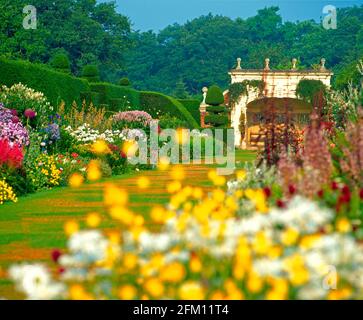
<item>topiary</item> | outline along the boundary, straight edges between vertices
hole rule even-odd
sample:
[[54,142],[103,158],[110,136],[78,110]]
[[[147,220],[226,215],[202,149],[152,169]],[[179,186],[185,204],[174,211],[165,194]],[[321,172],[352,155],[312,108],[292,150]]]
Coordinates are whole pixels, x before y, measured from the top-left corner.
[[67,55],[63,53],[58,53],[54,55],[53,56],[50,61],[50,66],[51,64],[52,68],[60,72],[67,73],[65,74],[70,74],[71,72],[70,61]]
[[97,66],[95,65],[87,65],[83,67],[82,72],[82,77],[90,82],[98,82],[100,81],[99,70]]
[[125,77],[120,79],[118,84],[121,86],[130,86],[131,84],[130,80],[127,78]]
[[212,85],[209,89],[206,98],[206,104],[214,106],[216,106],[220,105],[224,103],[224,98],[222,90],[216,85]]

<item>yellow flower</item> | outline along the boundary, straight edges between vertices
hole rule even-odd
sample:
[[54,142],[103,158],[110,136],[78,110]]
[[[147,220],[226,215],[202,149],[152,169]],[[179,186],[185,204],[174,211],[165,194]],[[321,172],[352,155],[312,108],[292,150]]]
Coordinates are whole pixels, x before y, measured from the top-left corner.
[[73,188],[77,188],[81,186],[83,184],[84,180],[83,176],[82,175],[78,173],[75,173],[71,175],[69,179],[69,185]]
[[92,300],[92,296],[88,293],[86,291],[84,287],[78,284],[74,284],[73,286],[72,284],[69,290],[69,295],[71,300]]
[[123,258],[123,266],[128,270],[132,270],[137,266],[138,262],[138,257],[134,254],[130,253],[126,253]]
[[137,294],[137,290],[134,286],[130,285],[125,285],[121,287],[118,292],[118,295],[121,300],[132,300],[136,298]]
[[70,220],[66,222],[64,226],[64,230],[67,236],[70,236],[75,233],[79,231],[79,224],[74,220]]
[[281,238],[282,243],[286,246],[290,246],[295,245],[297,241],[299,236],[299,231],[294,228],[289,228],[282,233]]
[[350,298],[352,294],[352,289],[348,287],[346,287],[344,288],[330,291],[327,298],[330,300],[345,300]]
[[264,283],[262,279],[258,274],[254,272],[250,272],[248,276],[247,282],[247,286],[248,290],[252,293],[257,293],[261,291],[263,287]]
[[247,174],[245,170],[240,170],[236,172],[236,176],[238,180],[242,180],[241,181],[245,179]]
[[99,162],[96,160],[92,160],[89,164],[87,168],[87,176],[88,180],[92,181],[96,181],[100,179],[102,177],[102,173],[101,171]]
[[347,233],[351,231],[352,229],[350,221],[346,218],[345,217],[338,219],[338,221],[336,223],[336,227],[337,231],[341,232],[342,233]]
[[151,278],[147,280],[146,280],[144,284],[144,287],[147,292],[153,297],[157,299],[162,297],[162,296],[164,293],[164,286],[162,282],[157,278]]
[[179,289],[179,298],[182,300],[202,300],[206,297],[205,296],[204,290],[200,283],[199,283],[195,281],[188,281],[183,284]]
[[122,189],[121,189],[116,186],[112,184],[108,184],[105,186],[104,197],[104,202],[106,206],[125,206],[128,202],[128,195],[126,191]]
[[145,189],[149,188],[150,184],[150,179],[146,177],[139,177],[137,181],[137,184],[140,189]]
[[92,228],[95,228],[99,226],[101,222],[101,216],[97,213],[91,213],[87,215],[86,220],[87,225]]
[[176,283],[181,282],[184,278],[186,274],[185,268],[181,263],[177,262],[173,262],[161,269],[160,273],[160,277],[163,281],[172,283]]
[[129,157],[131,157],[135,155],[138,149],[138,143],[136,141],[132,140],[127,140],[129,141],[125,141],[122,148],[123,152]]
[[171,194],[178,192],[182,187],[181,183],[179,181],[175,181],[170,183],[167,185],[167,192]]
[[200,259],[196,254],[192,254],[189,264],[190,270],[194,273],[200,273],[202,270],[202,263]]
[[91,148],[91,151],[96,154],[99,155],[103,155],[111,152],[106,142],[102,140],[96,140],[98,141],[94,142]]
[[173,167],[170,173],[170,175],[173,180],[180,181],[185,179],[185,172],[184,168],[180,165]]
[[170,160],[166,157],[162,157],[160,159],[159,158],[158,169],[162,171],[166,171],[169,168],[170,164]]
[[124,224],[124,225],[128,226],[132,225],[135,216],[134,215],[130,210],[124,207],[116,206],[111,208],[110,207],[109,213],[112,218],[117,220]]

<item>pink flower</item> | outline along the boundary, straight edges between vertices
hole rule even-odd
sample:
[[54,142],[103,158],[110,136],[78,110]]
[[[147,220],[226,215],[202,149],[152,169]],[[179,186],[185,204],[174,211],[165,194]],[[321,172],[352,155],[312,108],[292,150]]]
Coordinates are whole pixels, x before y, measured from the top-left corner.
[[26,109],[24,113],[24,116],[29,119],[35,118],[36,116],[36,112],[31,109]]

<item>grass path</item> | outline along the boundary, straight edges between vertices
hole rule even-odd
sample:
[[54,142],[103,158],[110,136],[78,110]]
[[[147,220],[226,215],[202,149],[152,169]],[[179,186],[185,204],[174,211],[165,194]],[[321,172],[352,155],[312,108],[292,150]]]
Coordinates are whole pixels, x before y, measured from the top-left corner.
[[[171,181],[168,171],[147,171],[142,173],[115,177],[101,182],[85,185],[78,189],[64,188],[59,188],[20,198],[17,204],[10,203],[0,206],[0,297],[15,297],[12,285],[6,278],[5,271],[10,264],[25,261],[49,261],[51,251],[56,248],[66,248],[66,238],[63,231],[63,224],[70,219],[75,219],[84,225],[84,217],[89,213],[95,211],[105,215],[102,200],[103,187],[106,182],[111,182],[127,190],[130,196],[130,209],[143,215],[147,218],[150,208],[158,204],[165,204],[169,200],[166,191],[166,185]],[[207,188],[211,187],[207,174],[212,166],[203,164],[199,165],[185,165],[186,177],[186,184],[193,186],[201,186]],[[255,157],[255,153],[244,151],[236,151],[236,167],[240,166],[245,161],[252,161]],[[137,186],[137,178],[141,175],[147,176],[151,181],[151,187],[144,191],[140,191]],[[105,229],[112,228],[111,222],[104,222],[100,227]]]

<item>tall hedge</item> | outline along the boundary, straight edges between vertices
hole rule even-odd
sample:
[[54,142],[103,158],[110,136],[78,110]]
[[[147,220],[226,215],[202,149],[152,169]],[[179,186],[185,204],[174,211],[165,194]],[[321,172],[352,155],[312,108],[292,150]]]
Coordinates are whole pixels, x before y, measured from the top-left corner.
[[43,92],[44,94],[54,106],[57,106],[61,100],[64,100],[68,106],[74,101],[81,103],[81,93],[91,91],[87,81],[59,72],[53,70],[43,65],[35,64],[24,61],[13,61],[0,58],[0,84],[3,85],[11,86],[20,82],[35,90]]
[[149,113],[155,118],[157,118],[166,113],[186,121],[190,126],[192,128],[198,128],[199,126],[198,122],[194,119],[190,112],[185,108],[183,104],[176,99],[157,92],[144,92],[144,91],[140,93],[140,105],[141,109]]
[[112,84],[108,83],[91,83],[90,86],[92,92],[98,94],[98,104],[108,105],[109,111],[119,111],[124,104],[126,99],[129,103],[132,109],[138,109],[140,105],[140,92],[134,89],[122,86]]
[[199,125],[200,121],[200,109],[199,111],[200,105],[200,101],[196,99],[178,99],[179,102],[183,104],[183,105],[190,113],[197,122]]

